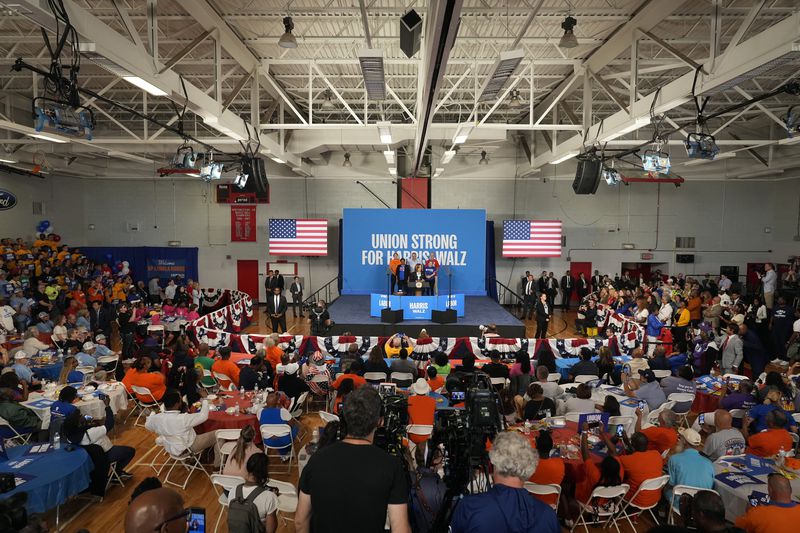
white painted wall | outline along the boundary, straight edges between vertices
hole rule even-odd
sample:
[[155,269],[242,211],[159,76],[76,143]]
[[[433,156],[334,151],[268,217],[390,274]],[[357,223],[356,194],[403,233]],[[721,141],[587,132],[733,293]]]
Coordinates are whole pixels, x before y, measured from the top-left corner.
[[[687,182],[679,188],[669,185],[657,186],[646,184],[610,188],[603,183],[595,196],[576,196],[571,188],[572,163],[549,167],[531,179],[513,180],[518,165],[524,163],[517,153],[502,151],[493,152],[489,166],[477,166],[477,156],[457,156],[432,186],[433,208],[485,208],[489,219],[495,221],[498,279],[514,286],[524,270],[561,272],[568,267],[567,254],[575,261],[590,261],[603,272],[618,273],[621,262],[638,262],[642,251],[655,247],[655,231],[658,226],[658,247],[652,262],[670,263],[672,272],[716,273],[721,265],[739,265],[742,272],[747,261],[781,261],[800,252],[800,246],[792,240],[797,228],[800,181],[693,181],[689,171],[681,171]],[[258,207],[258,241],[254,243],[230,243],[230,207],[214,203],[213,188],[198,181],[175,181],[163,178],[131,180],[79,180],[54,177],[44,180],[0,175],[0,187],[16,193],[20,204],[12,211],[0,212],[1,235],[31,235],[39,218],[29,214],[33,198],[47,201],[47,217],[70,245],[142,245],[165,246],[169,240],[180,240],[184,246],[198,246],[201,283],[206,286],[236,287],[236,259],[258,259],[263,276],[268,258],[266,228],[269,217],[321,217],[330,220],[329,257],[299,259],[299,274],[305,277],[308,294],[337,275],[338,223],[343,207],[380,207],[381,203],[354,181],[359,179],[390,205],[395,205],[396,193],[381,154],[353,154],[351,168],[341,168],[341,154],[334,154],[328,167],[317,167],[317,177],[280,176],[281,167],[269,166],[272,203]],[[568,246],[561,259],[503,260],[499,252],[503,219],[512,218],[563,219]],[[695,265],[675,265],[674,237],[679,235],[696,237]],[[138,222],[140,232],[127,232],[127,222]],[[635,243],[637,250],[621,251],[621,243]],[[660,216],[655,216],[660,201]]]

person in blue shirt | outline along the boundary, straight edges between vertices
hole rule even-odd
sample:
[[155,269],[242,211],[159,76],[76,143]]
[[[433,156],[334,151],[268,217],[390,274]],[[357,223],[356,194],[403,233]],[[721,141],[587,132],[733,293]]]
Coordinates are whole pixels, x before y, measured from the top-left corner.
[[28,354],[23,351],[17,351],[14,356],[15,363],[11,367],[19,378],[19,379],[28,383],[29,389],[36,385],[40,385],[39,381],[35,379],[32,371],[28,365]]
[[504,432],[497,436],[489,453],[493,469],[492,477],[494,484],[490,490],[484,493],[466,496],[455,508],[450,526],[450,533],[493,533],[501,531],[508,533],[525,533],[535,531],[539,533],[559,533],[561,529],[556,514],[550,506],[531,496],[523,486],[536,469],[539,461],[537,453],[526,438],[517,432]]
[[65,385],[69,383],[82,383],[84,379],[84,374],[76,370],[78,363],[77,359],[73,356],[68,356],[64,358],[62,369],[59,376],[58,383],[61,385]]
[[756,433],[767,429],[767,416],[771,411],[778,410],[783,412],[787,423],[786,430],[790,429],[790,425],[793,420],[792,415],[780,407],[781,393],[777,388],[769,388],[763,403],[755,406],[749,411],[748,416],[751,420],[755,430],[751,428],[751,432]]
[[95,350],[94,355],[99,358],[111,355],[118,355],[113,351],[105,344],[107,340],[104,334],[100,334],[95,337]]
[[[698,432],[690,428],[683,428],[679,430],[680,438],[667,464],[667,468],[670,478],[669,485],[664,491],[664,496],[667,502],[672,502],[672,488],[681,485],[706,489],[713,489],[715,481],[715,471],[712,461],[700,454],[699,449],[702,445],[702,438]],[[674,505],[677,510],[679,502],[676,498]]]
[[95,368],[97,367],[97,360],[94,355],[95,351],[95,345],[90,341],[84,343],[82,347],[82,351],[77,353],[75,356],[78,361],[80,366],[85,366]]
[[66,386],[60,391],[58,399],[50,407],[51,418],[50,425],[54,427],[54,420],[58,420],[61,421],[74,411],[78,409],[74,404],[74,403],[78,396],[77,389],[71,386]]

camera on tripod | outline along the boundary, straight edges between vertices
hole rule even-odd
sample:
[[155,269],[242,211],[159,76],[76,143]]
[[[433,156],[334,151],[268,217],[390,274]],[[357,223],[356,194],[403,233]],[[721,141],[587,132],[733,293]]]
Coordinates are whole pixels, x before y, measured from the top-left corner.
[[405,396],[395,393],[381,395],[382,402],[383,424],[381,427],[377,428],[374,439],[374,444],[383,449],[391,455],[399,457],[405,466],[405,458],[403,442],[407,435],[408,417],[408,402]]

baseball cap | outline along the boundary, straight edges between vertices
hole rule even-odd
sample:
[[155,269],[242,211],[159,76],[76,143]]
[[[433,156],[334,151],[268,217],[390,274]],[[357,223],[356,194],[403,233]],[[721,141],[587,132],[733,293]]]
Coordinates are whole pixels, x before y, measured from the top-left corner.
[[104,340],[106,340],[106,336],[104,334],[100,334],[96,336],[95,340],[99,342],[99,341]]
[[26,352],[22,351],[19,351],[15,353],[14,358],[16,360],[26,359],[28,358],[28,354]]
[[683,428],[679,430],[680,435],[685,439],[687,443],[693,446],[697,446],[701,444],[702,441],[701,436],[698,432],[691,428]]
[[90,350],[95,348],[95,344],[92,342],[88,341],[83,344],[83,350]]
[[639,375],[644,377],[647,381],[647,382],[651,382],[656,381],[656,377],[654,373],[651,369],[647,368],[649,369],[643,369],[639,370]]

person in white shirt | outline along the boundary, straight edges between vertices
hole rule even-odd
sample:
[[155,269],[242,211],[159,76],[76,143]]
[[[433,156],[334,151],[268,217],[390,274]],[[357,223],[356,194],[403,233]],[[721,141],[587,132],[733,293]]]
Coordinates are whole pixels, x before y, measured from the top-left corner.
[[177,289],[174,279],[170,279],[167,286],[164,290],[164,300],[174,300]]
[[[278,500],[276,495],[267,487],[268,477],[268,459],[265,453],[258,453],[250,456],[246,465],[247,475],[243,484],[237,486],[230,491],[229,496],[230,501],[239,499],[246,500],[256,491],[256,495],[252,502],[258,511],[259,517],[263,523],[266,532],[275,532],[277,527],[277,513]],[[228,525],[229,531],[242,531],[242,525],[235,516],[229,513]]]
[[763,275],[758,274],[761,280],[763,289],[765,306],[770,310],[773,308],[774,300],[774,294],[776,289],[777,279],[777,275],[772,264],[767,262],[764,267],[765,271]]
[[732,281],[725,275],[721,273],[718,285],[718,287],[720,291],[729,291],[732,285]]
[[582,383],[578,385],[576,392],[576,397],[570,398],[563,402],[559,401],[559,414],[562,415],[569,413],[578,413],[580,414],[597,412],[595,402],[591,399],[592,393],[591,388],[585,384]]
[[41,350],[47,350],[50,346],[42,342],[37,338],[39,333],[36,327],[29,327],[23,335],[23,349],[25,353],[35,356]]
[[[540,365],[536,369],[537,382],[542,388],[545,397],[555,400],[561,395],[561,390],[557,382],[548,381],[549,371],[546,366]],[[527,401],[530,398],[526,398]]]
[[207,400],[203,400],[200,412],[191,414],[183,412],[180,393],[174,389],[168,389],[162,398],[165,411],[149,415],[144,425],[147,429],[157,434],[156,443],[162,446],[168,453],[177,456],[188,450],[194,453],[198,453],[209,448],[214,447],[214,466],[219,467],[220,459],[215,432],[197,434],[194,428],[208,420],[209,408]]
[[672,317],[674,313],[674,309],[670,302],[670,293],[668,290],[664,290],[662,295],[661,302],[661,306],[658,312],[657,317],[662,324],[666,327],[670,327],[671,325]]
[[0,296],[0,328],[6,333],[12,333],[16,331],[13,318],[16,313],[12,307],[8,303],[8,299],[4,296]]

